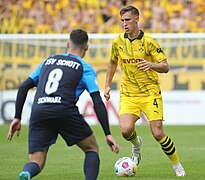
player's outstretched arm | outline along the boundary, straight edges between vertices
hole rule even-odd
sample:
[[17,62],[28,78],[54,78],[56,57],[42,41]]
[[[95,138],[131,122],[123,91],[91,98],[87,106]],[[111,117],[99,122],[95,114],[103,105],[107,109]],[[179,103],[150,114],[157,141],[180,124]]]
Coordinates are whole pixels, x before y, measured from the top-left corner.
[[35,86],[34,82],[33,81],[29,76],[20,86],[18,90],[17,96],[15,104],[15,118],[21,119],[21,116],[23,108],[27,95],[28,91]]
[[107,143],[110,147],[111,151],[117,154],[118,152],[119,154],[119,146],[115,139],[111,136],[113,135],[107,135],[106,137],[106,141]]
[[101,96],[99,91],[97,92],[91,93],[92,101],[93,99],[94,108],[95,112],[102,127],[105,135],[106,137],[106,141],[108,145],[109,145],[111,149],[114,153],[118,153],[119,151],[119,146],[118,144],[111,134],[108,120],[108,116],[107,111],[105,105],[102,100]]
[[95,92],[94,92],[90,94],[94,105],[94,109],[98,119],[103,129],[105,135],[107,135],[111,134],[108,121],[108,116],[106,108],[104,103],[103,102],[99,91]]
[[14,118],[14,119],[10,125],[10,126],[7,137],[8,140],[12,140],[12,138],[15,132],[17,133],[17,137],[18,136],[20,135],[21,125],[21,120],[17,118]]
[[107,101],[110,99],[110,85],[112,81],[114,75],[116,71],[117,66],[117,62],[110,59],[109,63],[108,64],[106,76],[105,88],[104,92],[104,96]]
[[20,134],[21,126],[21,115],[23,108],[27,95],[27,94],[29,90],[30,89],[35,86],[33,80],[31,78],[27,78],[21,85],[18,90],[17,96],[15,104],[15,114],[14,119],[10,125],[9,131],[7,137],[8,140],[11,140],[15,132],[17,132],[17,136],[21,135]]

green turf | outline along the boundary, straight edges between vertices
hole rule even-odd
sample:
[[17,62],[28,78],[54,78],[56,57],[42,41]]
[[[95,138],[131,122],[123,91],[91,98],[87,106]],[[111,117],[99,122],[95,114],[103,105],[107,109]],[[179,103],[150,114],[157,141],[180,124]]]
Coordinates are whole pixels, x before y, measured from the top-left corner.
[[[165,126],[166,133],[171,137],[175,144],[181,160],[186,171],[187,175],[184,179],[195,180],[205,180],[205,139],[204,141],[205,133],[205,126]],[[84,155],[79,148],[75,146],[68,148],[61,138],[59,138],[56,144],[52,146],[49,152],[46,165],[43,171],[38,176],[32,179],[39,180],[84,180],[83,171],[83,163]],[[142,160],[140,165],[138,168],[136,177],[130,177],[129,179],[153,180],[178,179],[175,175],[168,159],[163,153],[158,143],[153,139],[148,126],[139,126],[137,129],[142,138],[143,142],[141,151],[142,155]],[[13,180],[17,179],[18,174],[21,170],[23,166],[27,161],[27,126],[23,126],[21,134],[17,139],[16,135],[11,142],[7,141],[6,136],[7,136],[8,126],[9,125],[0,126],[0,180]],[[115,162],[119,157],[126,156],[130,156],[131,150],[131,145],[124,140],[120,135],[118,126],[112,126],[111,129],[114,137],[118,140],[120,147],[120,153],[116,155],[112,153],[106,144],[105,139],[100,126],[92,126],[96,136],[100,149],[101,166],[98,178],[100,180],[115,180],[128,179],[125,177],[116,177],[113,168]]]

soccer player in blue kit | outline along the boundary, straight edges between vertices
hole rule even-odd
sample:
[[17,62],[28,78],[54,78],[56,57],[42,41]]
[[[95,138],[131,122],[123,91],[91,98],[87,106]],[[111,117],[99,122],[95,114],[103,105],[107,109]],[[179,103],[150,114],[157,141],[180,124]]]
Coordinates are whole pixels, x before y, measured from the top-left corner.
[[99,172],[100,161],[98,151],[98,145],[92,130],[86,122],[83,116],[79,112],[76,102],[84,90],[88,91],[92,99],[94,105],[94,109],[105,134],[107,144],[110,146],[111,150],[115,153],[119,153],[119,148],[118,144],[111,134],[109,126],[107,111],[101,98],[98,85],[96,83],[96,74],[92,67],[82,59],[84,56],[88,48],[88,36],[86,32],[80,29],[74,29],[70,35],[70,41],[67,42],[68,53],[64,54],[59,54],[51,56],[44,60],[36,69],[20,86],[17,95],[15,109],[15,116],[10,126],[7,139],[11,140],[16,131],[18,137],[21,129],[21,115],[23,107],[28,91],[32,88],[36,86],[37,88],[33,104],[30,118],[28,142],[29,146],[29,162],[24,165],[23,170],[19,175],[19,180],[30,179],[41,172],[45,164],[48,150],[50,146],[56,142],[58,134],[60,134],[69,147],[75,144],[85,153],[84,166],[85,180],[96,180]]

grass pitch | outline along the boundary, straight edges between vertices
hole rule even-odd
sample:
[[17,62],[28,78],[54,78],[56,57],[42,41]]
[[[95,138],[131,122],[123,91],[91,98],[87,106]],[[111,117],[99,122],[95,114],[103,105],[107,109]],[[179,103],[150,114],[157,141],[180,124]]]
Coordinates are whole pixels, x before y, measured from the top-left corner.
[[[204,172],[205,164],[205,126],[165,126],[166,133],[171,137],[175,144],[182,163],[186,171],[187,175],[184,179],[191,180],[205,180],[205,170]],[[39,175],[33,178],[35,180],[84,180],[83,169],[83,164],[84,154],[77,146],[67,147],[61,137],[59,137],[57,143],[51,147],[49,151],[45,168]],[[141,150],[142,160],[137,170],[137,173],[135,177],[129,177],[130,179],[151,180],[155,180],[178,179],[175,175],[171,165],[168,159],[162,151],[158,143],[154,139],[151,134],[148,126],[138,126],[137,129],[138,133],[142,138],[142,146]],[[28,126],[22,126],[20,138],[15,136],[10,143],[7,139],[7,133],[9,126],[5,125],[0,127],[0,180],[12,180],[17,179],[19,173],[22,169],[23,165],[27,162],[27,140]],[[117,159],[124,156],[130,156],[131,152],[131,145],[122,138],[118,126],[111,126],[112,133],[120,145],[120,153],[117,155],[111,152],[105,141],[104,135],[100,126],[91,126],[96,136],[97,141],[99,145],[101,162],[100,171],[98,178],[100,180],[118,180],[127,179],[127,177],[117,177],[114,172],[114,164]]]

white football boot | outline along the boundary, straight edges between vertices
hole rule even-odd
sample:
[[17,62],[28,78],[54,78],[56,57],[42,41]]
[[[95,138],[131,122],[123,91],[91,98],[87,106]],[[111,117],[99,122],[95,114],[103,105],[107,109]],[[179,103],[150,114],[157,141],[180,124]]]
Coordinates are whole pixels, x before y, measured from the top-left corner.
[[142,144],[142,140],[140,136],[137,136],[138,139],[136,144],[134,145],[132,145],[132,153],[131,158],[136,164],[138,166],[141,160],[140,149],[140,148]]
[[177,165],[173,165],[173,168],[177,177],[182,177],[186,176],[185,170],[184,169],[180,163]]

